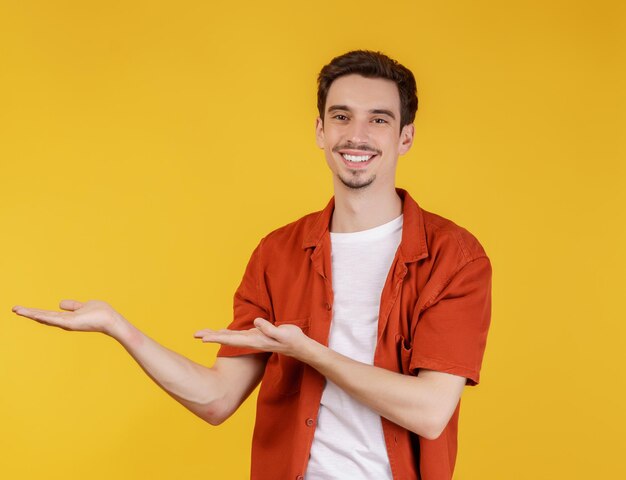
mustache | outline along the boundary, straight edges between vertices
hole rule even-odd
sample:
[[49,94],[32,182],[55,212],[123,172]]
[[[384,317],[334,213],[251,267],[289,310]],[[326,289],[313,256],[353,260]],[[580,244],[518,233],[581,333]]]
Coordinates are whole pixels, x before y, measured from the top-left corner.
[[367,144],[355,144],[351,142],[348,142],[343,144],[333,147],[332,151],[336,153],[343,149],[350,149],[366,151],[374,153],[378,155],[382,155],[382,151],[371,146]]

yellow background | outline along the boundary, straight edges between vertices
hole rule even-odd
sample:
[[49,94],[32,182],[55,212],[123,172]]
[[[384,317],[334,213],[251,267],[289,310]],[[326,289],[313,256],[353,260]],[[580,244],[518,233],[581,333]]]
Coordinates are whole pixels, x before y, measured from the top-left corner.
[[621,1],[419,1],[213,2],[191,1],[0,1],[0,477],[8,479],[185,479],[189,478],[244,479],[248,474],[254,402],[250,400],[226,424],[214,429],[178,405],[148,379],[119,345],[107,337],[48,328],[11,314],[13,304],[55,309],[60,298],[105,299],[150,336],[199,362],[212,363],[216,349],[191,338],[197,328],[225,326],[231,319],[231,299],[253,247],[266,232],[325,205],[332,192],[329,172],[314,140],[316,74],[332,57],[356,48],[380,49],[415,71],[420,98],[415,145],[399,166],[398,184],[411,192],[423,208],[448,217],[477,235],[493,262],[493,319],[480,386],[464,392],[456,479],[625,479],[624,402],[626,262],[625,249],[626,9]]

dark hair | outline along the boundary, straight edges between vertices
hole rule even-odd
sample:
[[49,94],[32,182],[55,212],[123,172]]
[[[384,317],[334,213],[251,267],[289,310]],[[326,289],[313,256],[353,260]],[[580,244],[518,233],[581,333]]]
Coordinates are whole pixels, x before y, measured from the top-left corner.
[[415,117],[418,105],[417,91],[415,79],[411,71],[396,61],[381,53],[367,50],[355,50],[334,58],[322,68],[318,76],[318,97],[317,104],[320,117],[323,121],[327,95],[333,81],[342,76],[352,74],[356,74],[369,78],[382,78],[390,80],[396,83],[399,93],[400,99],[401,121],[400,128],[413,122]]

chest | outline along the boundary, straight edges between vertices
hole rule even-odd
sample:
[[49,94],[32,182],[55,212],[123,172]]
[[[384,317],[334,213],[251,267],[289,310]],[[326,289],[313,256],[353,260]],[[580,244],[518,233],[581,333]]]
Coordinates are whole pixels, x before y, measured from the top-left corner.
[[[330,247],[328,250],[318,249],[292,261],[288,268],[276,270],[267,269],[265,280],[269,291],[276,324],[291,323],[301,326],[307,335],[322,344],[328,346],[334,314],[345,314],[356,305],[375,313],[373,319],[375,323],[375,349],[374,364],[396,371],[402,371],[402,347],[410,344],[419,307],[420,291],[419,269],[416,263],[407,265],[399,259],[396,252],[386,258],[378,257],[374,265],[365,266],[362,252],[341,267],[331,259]],[[376,275],[369,275],[373,270]]]

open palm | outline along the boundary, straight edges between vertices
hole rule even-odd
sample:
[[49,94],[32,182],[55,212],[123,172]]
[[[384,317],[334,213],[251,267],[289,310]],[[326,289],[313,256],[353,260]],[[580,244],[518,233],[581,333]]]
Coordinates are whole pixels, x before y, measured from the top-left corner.
[[63,311],[57,311],[28,308],[21,306],[17,306],[13,307],[12,311],[17,314],[34,320],[40,323],[58,327],[66,330],[110,333],[113,326],[121,315],[106,302],[97,300],[90,300],[84,303],[75,300],[65,299],[60,302],[59,306]]

